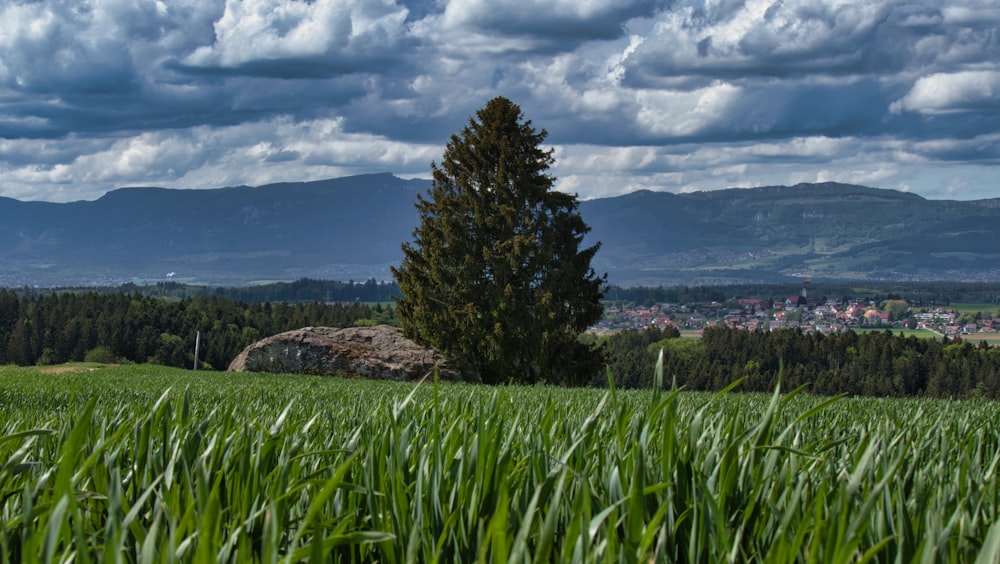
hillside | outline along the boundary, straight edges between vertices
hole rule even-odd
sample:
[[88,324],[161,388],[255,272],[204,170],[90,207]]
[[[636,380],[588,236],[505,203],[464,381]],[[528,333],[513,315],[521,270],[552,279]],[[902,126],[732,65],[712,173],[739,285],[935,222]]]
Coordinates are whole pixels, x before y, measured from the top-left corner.
[[344,279],[388,278],[390,264],[399,259],[401,242],[410,238],[417,221],[413,201],[426,187],[424,182],[403,180],[385,173],[314,182],[273,184],[260,187],[236,187],[213,190],[171,190],[159,188],[129,188],[114,190],[97,200],[59,204],[0,200],[0,285],[85,283],[97,284],[164,279],[171,272],[177,280],[224,285],[242,285],[264,280],[289,280],[305,277]]
[[[169,272],[174,280],[216,285],[244,285],[256,282],[307,277],[343,280],[389,279],[389,266],[401,258],[400,244],[410,239],[418,220],[413,202],[430,184],[424,180],[403,180],[386,173],[313,182],[203,190],[127,188],[112,191],[97,200],[61,204],[0,199],[0,286],[108,284],[165,280]],[[982,280],[1000,277],[1000,198],[969,202],[932,200],[902,192],[832,183],[677,194],[647,191],[581,203],[581,213],[593,229],[587,241],[603,243],[594,265],[618,285],[705,284],[784,281],[795,278],[893,280]]]
[[1000,249],[995,242],[1000,232],[1000,199],[973,201],[927,200],[917,195],[891,190],[831,183],[677,194],[644,191],[616,198],[583,202],[583,214],[593,228],[594,238],[604,241],[598,266],[634,283],[660,284],[663,280],[684,283],[776,282],[790,277],[884,280],[995,280],[1000,272]]

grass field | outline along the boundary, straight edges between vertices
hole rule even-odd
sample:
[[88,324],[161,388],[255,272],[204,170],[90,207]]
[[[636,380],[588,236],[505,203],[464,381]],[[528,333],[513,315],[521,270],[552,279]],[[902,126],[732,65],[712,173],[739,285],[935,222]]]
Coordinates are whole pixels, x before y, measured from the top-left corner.
[[1000,549],[1000,487],[995,475],[1000,464],[1000,405],[981,402],[817,398],[803,395],[711,394],[392,383],[315,377],[193,372],[149,366],[103,367],[90,365],[52,372],[0,366],[0,546],[6,561],[79,562],[300,562],[606,561],[623,562],[996,562]]
[[913,336],[919,338],[941,339],[942,335],[936,332],[924,329],[909,329],[893,328],[889,329],[883,328],[852,328],[851,330],[858,333],[879,333],[884,332],[887,330],[896,335],[906,337]]
[[953,303],[946,307],[946,309],[951,309],[963,313],[968,313],[972,314],[981,313],[990,313],[994,315],[1000,314],[1000,305],[993,303]]

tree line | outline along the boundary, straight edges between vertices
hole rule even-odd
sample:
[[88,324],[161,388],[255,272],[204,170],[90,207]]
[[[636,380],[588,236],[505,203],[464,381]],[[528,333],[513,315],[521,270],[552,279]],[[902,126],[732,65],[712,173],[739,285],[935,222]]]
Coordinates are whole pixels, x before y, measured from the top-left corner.
[[102,293],[94,292],[18,292],[0,288],[0,364],[35,365],[90,360],[105,362],[123,361],[183,367],[193,367],[195,338],[201,332],[200,365],[221,370],[246,346],[266,336],[307,326],[341,327],[395,322],[394,309],[380,304],[304,302],[295,303],[275,302],[248,303],[217,296],[204,296],[171,300],[133,292]]
[[605,343],[609,372],[619,387],[651,387],[657,355],[664,349],[664,385],[676,384],[690,390],[719,390],[740,379],[739,391],[772,392],[780,376],[782,388],[790,389],[805,385],[810,392],[825,395],[841,394],[886,397],[984,398],[1000,400],[1000,348],[957,338],[927,339],[884,332],[804,333],[797,329],[784,329],[771,332],[712,327],[706,329],[700,339],[682,338],[674,328],[623,331],[609,338]]
[[239,287],[216,287],[186,284],[172,281],[163,281],[152,284],[142,284],[128,283],[117,286],[74,288],[69,287],[44,289],[30,288],[20,288],[16,291],[22,295],[33,295],[57,292],[94,292],[107,294],[112,293],[139,293],[153,297],[176,299],[207,297],[219,297],[252,303],[267,302],[339,302],[343,303],[366,302],[389,302],[400,295],[399,285],[394,282],[383,282],[372,278],[363,282],[326,280],[303,278],[292,282],[278,282]]
[[[779,373],[785,390],[804,385],[813,393],[898,397],[981,397],[1000,400],[1000,349],[958,338],[926,339],[883,332],[805,333],[793,328],[769,332],[713,327],[705,330],[701,339],[685,338],[674,328],[623,331],[600,341],[608,372],[619,388],[651,387],[658,350],[664,349],[665,385],[676,384],[690,390],[718,390],[741,378],[739,390],[769,392],[777,385]],[[246,346],[266,336],[307,326],[341,327],[382,323],[399,324],[392,306],[314,302],[286,303],[252,303],[205,295],[194,298],[164,299],[138,293],[58,292],[21,294],[0,288],[0,364],[34,365],[81,361],[152,363],[191,368],[196,334],[202,332],[201,361],[203,368],[223,369]],[[590,383],[606,386],[608,376],[603,372]],[[597,337],[587,336],[591,344],[598,344]]]

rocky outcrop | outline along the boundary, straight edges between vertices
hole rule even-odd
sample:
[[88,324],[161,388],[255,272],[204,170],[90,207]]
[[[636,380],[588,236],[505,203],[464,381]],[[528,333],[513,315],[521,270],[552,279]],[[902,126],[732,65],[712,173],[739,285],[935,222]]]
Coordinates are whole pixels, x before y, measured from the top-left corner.
[[399,328],[387,326],[348,328],[308,327],[271,336],[247,347],[229,364],[228,371],[241,371],[359,376],[372,379],[417,380],[437,369],[441,380],[460,380],[460,374],[436,351],[421,346],[404,336]]

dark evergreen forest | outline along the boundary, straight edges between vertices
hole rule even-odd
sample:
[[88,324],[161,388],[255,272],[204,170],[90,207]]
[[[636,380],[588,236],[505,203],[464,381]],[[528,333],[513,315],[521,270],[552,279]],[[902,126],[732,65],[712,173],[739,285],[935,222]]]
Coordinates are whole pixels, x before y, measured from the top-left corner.
[[606,344],[610,371],[617,386],[630,388],[651,386],[655,364],[660,350],[664,350],[664,385],[676,384],[690,390],[718,390],[741,378],[740,391],[772,392],[781,374],[781,385],[786,390],[805,385],[811,393],[827,395],[841,394],[886,397],[984,398],[1000,400],[1000,348],[956,338],[928,339],[895,335],[890,332],[848,332],[836,334],[804,333],[794,328],[769,332],[713,327],[705,330],[701,339],[682,338],[675,329],[627,330],[610,337]]
[[348,303],[300,302],[252,303],[205,295],[192,298],[168,299],[137,293],[16,292],[12,290],[0,290],[0,364],[34,365],[89,360],[105,362],[145,362],[181,367],[193,367],[196,334],[201,333],[199,364],[206,368],[224,369],[244,347],[266,336],[307,326],[346,326],[394,322],[394,309],[377,304],[372,306],[357,302]]
[[190,285],[174,282],[161,282],[151,285],[126,284],[116,287],[82,289],[105,293],[134,292],[153,297],[180,298],[193,298],[203,296],[213,296],[252,303],[265,302],[388,302],[400,295],[399,286],[394,282],[380,282],[370,278],[366,282],[324,280],[305,278],[290,282],[281,282],[239,287],[215,287]]

